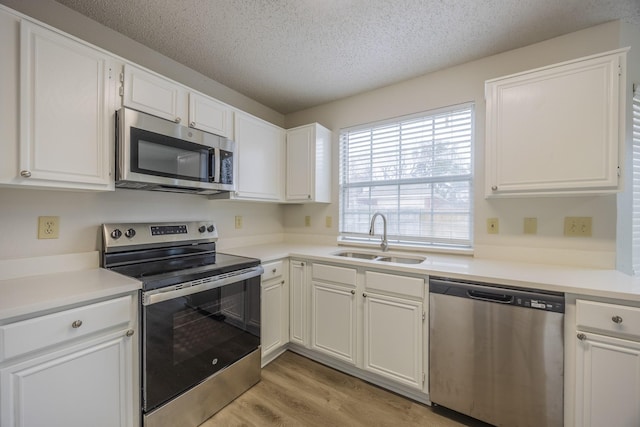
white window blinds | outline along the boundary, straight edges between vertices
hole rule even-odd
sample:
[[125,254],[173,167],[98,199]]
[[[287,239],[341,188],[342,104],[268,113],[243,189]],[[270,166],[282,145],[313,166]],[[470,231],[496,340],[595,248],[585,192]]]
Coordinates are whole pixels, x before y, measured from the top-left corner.
[[376,238],[368,235],[371,217],[376,212],[384,213],[388,221],[388,238],[390,243],[414,245],[470,247],[472,238],[472,156],[474,111],[471,103],[385,122],[345,129],[340,134],[340,233],[342,240],[379,241],[383,224],[376,225]]
[[633,271],[634,275],[640,274],[640,84],[635,84],[632,103],[633,105],[632,110],[632,127],[633,131],[632,142],[632,158],[633,166],[632,179],[633,191],[632,214],[632,255]]

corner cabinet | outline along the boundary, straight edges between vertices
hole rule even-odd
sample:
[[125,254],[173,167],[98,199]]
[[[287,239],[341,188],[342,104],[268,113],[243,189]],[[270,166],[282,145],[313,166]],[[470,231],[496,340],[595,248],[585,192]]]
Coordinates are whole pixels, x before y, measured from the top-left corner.
[[232,125],[232,109],[228,105],[190,89],[189,88],[150,71],[126,63],[121,79],[124,87],[121,92],[124,106],[197,129],[232,139],[233,132]]
[[576,353],[576,399],[575,426],[593,427],[606,425],[625,426],[640,426],[640,345],[640,307],[635,307],[582,300],[576,300],[576,319],[577,331],[575,338],[577,342]]
[[299,203],[314,202],[327,203],[331,202],[331,131],[318,124],[313,124],[302,126],[287,130],[286,151],[286,201]]
[[619,152],[624,126],[626,48],[492,80],[485,82],[486,112],[486,197],[588,194],[608,193],[618,191],[619,173]]
[[289,329],[290,335],[290,342],[303,346],[307,346],[309,341],[308,322],[308,315],[309,311],[308,302],[308,282],[309,284],[307,262],[299,260],[290,260],[290,325]]
[[57,426],[74,427],[135,427],[139,425],[139,393],[136,327],[137,303],[135,295],[128,295],[6,324],[0,326],[0,426],[5,427]]
[[104,52],[74,38],[0,11],[1,17],[13,30],[3,42],[3,61],[0,81],[4,98],[2,111],[9,128],[15,126],[15,133],[6,135],[7,129],[1,131],[9,138],[3,141],[1,183],[11,185],[82,190],[113,190],[114,186],[112,174],[115,106],[117,95],[117,64]]

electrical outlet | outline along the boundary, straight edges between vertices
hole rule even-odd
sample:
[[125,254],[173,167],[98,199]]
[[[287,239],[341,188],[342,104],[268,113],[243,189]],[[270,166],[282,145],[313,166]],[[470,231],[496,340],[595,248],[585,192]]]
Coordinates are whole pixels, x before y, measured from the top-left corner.
[[564,236],[569,237],[592,237],[592,217],[565,217],[564,222]]
[[325,224],[326,228],[331,228],[332,226],[332,216],[326,216],[325,220]]
[[537,234],[537,218],[524,218],[524,234],[529,234],[533,235]]
[[310,227],[311,225],[311,217],[307,215],[307,217],[306,215],[304,221],[305,223],[305,227]]
[[42,216],[38,218],[38,239],[55,239],[59,238],[59,216]]
[[491,218],[487,219],[487,233],[490,234],[498,234],[499,232],[499,222],[498,218]]
[[242,216],[235,216],[235,229],[241,229],[243,225],[243,220]]

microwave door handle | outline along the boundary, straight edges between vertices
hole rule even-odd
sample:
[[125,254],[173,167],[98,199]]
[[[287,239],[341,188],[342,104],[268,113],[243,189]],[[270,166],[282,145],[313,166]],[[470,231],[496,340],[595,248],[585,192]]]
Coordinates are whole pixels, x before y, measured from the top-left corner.
[[219,182],[220,166],[219,153],[219,149],[215,148],[210,148],[210,160],[209,168],[210,166],[209,175],[210,182]]

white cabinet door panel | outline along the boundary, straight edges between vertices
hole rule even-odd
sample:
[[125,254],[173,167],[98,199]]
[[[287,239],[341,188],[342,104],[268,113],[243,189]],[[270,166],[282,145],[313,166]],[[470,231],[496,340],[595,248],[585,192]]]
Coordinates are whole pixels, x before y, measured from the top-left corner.
[[315,281],[312,281],[312,294],[311,323],[312,327],[311,340],[312,348],[352,364],[356,364],[356,354],[355,350],[356,338],[356,299],[351,289]]
[[180,99],[184,96],[183,89],[178,85],[166,79],[148,72],[126,64],[124,68],[124,88],[123,103],[126,107],[145,112],[149,114],[175,122],[180,122],[188,120],[180,106]]

